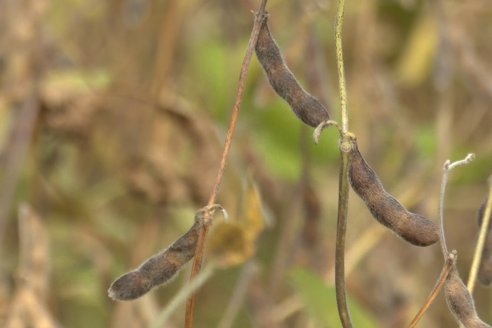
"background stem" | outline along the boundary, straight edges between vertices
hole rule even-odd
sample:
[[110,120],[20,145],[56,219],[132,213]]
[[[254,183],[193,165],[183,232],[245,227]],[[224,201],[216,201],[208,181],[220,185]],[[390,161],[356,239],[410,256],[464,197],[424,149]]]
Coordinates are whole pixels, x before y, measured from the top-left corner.
[[471,267],[467,284],[467,288],[472,295],[473,292],[480,264],[483,251],[485,244],[485,240],[487,237],[487,233],[490,233],[489,230],[492,213],[492,175],[489,179],[489,185],[488,198],[485,206],[484,215],[480,229],[479,237],[477,243],[474,254],[472,265]]

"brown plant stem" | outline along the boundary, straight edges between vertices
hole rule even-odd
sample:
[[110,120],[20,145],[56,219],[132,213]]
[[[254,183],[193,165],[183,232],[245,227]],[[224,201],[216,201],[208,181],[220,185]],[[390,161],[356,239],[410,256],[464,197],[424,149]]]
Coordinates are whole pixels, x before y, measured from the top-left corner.
[[413,319],[407,327],[408,328],[412,328],[416,326],[419,321],[428,309],[433,302],[444,285],[445,281],[451,270],[456,261],[456,252],[452,251],[449,255],[442,269],[439,277],[430,293],[425,302],[419,310]]
[[[254,49],[257,41],[260,28],[267,15],[265,9],[267,0],[262,0],[258,11],[255,15],[254,25],[249,39],[247,49],[243,60],[239,77],[238,87],[235,102],[232,110],[232,114],[225,141],[220,164],[213,188],[208,203],[209,206],[215,203],[223,176],[232,139],[233,134],[236,124],[244,90],[245,79]],[[190,279],[193,279],[200,271],[203,262],[206,236],[208,232],[208,225],[204,224],[200,230],[191,271]],[[196,293],[193,293],[187,300],[185,316],[185,327],[189,328],[193,327],[193,319],[194,307],[196,300]],[[205,221],[210,220],[208,211],[204,218]]]

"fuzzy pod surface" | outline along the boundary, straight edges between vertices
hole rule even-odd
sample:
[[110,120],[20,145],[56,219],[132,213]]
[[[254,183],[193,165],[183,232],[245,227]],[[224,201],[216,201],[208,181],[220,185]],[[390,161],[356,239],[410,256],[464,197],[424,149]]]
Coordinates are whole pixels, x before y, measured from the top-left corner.
[[390,229],[404,240],[416,246],[428,246],[436,243],[439,239],[438,228],[435,223],[421,215],[409,211],[402,205],[390,194],[385,190],[379,178],[362,156],[354,138],[350,152],[349,169],[349,178],[352,188],[356,193],[364,202],[375,219],[382,224]]
[[449,309],[457,321],[463,324],[467,328],[491,328],[491,326],[481,320],[477,315],[473,299],[467,288],[459,275],[455,264],[446,279],[444,290],[445,298]]
[[328,110],[323,106],[319,100],[304,90],[286,64],[279,48],[271,34],[268,26],[267,19],[265,19],[260,29],[255,49],[256,55],[268,79],[270,84],[276,93],[287,102],[298,118],[299,118],[306,124],[312,127],[316,127],[323,122],[330,119]]
[[192,259],[195,253],[199,230],[201,226],[200,222],[195,222],[193,226],[182,236],[170,245],[169,247],[144,261],[137,269],[126,273],[115,280],[111,285],[108,291],[109,297],[115,300],[132,300],[141,297],[153,288],[170,281],[185,264]]

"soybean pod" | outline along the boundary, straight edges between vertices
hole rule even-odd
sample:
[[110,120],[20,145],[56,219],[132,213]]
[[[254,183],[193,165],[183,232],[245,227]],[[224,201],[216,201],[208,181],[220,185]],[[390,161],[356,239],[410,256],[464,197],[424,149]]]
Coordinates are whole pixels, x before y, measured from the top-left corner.
[[423,216],[409,211],[397,200],[385,190],[380,180],[376,174],[360,154],[355,138],[352,140],[352,148],[350,152],[349,177],[352,188],[365,203],[375,219],[382,224],[390,229],[404,240],[416,246],[428,246],[434,244],[439,240],[438,229],[437,225]]
[[313,127],[317,127],[322,122],[329,120],[329,114],[327,109],[321,104],[319,100],[304,90],[286,64],[278,47],[269,30],[267,19],[265,19],[260,29],[257,43],[255,49],[256,55],[263,68],[271,86],[277,94],[287,102],[298,118],[299,118],[306,124]]
[[445,282],[444,289],[445,298],[449,309],[457,321],[464,325],[465,328],[491,328],[491,326],[482,321],[479,317],[476,311],[473,298],[459,275],[455,263]]
[[109,297],[115,300],[132,300],[142,296],[155,287],[163,284],[171,280],[184,265],[194,257],[198,235],[201,223],[197,220],[192,227],[182,236],[173,243],[166,249],[149,258],[136,269],[126,273],[115,280],[111,285],[108,291]]

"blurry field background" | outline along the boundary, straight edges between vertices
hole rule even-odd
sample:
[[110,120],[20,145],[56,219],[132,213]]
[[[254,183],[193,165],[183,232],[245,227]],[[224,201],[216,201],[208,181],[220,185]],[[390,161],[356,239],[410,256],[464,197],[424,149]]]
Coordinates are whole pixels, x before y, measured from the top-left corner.
[[[137,301],[120,303],[109,300],[106,292],[111,281],[175,240],[192,225],[194,212],[206,204],[214,180],[235,94],[240,67],[259,1],[55,0],[2,0],[0,10],[0,327],[148,327],[188,280],[189,265],[172,282]],[[451,173],[445,212],[448,246],[459,251],[458,267],[463,278],[467,278],[477,234],[476,211],[487,190],[487,178],[492,172],[492,6],[488,0],[460,1],[370,0],[346,2],[344,41],[351,130],[358,136],[360,150],[389,190],[409,208],[436,220],[441,168],[445,159],[459,160],[470,152],[476,153],[476,161]],[[240,264],[217,270],[199,293],[195,317],[195,327],[339,327],[333,284],[333,273],[339,160],[335,130],[326,130],[318,147],[311,140],[312,129],[301,126],[286,104],[272,92],[257,60],[253,57],[231,153],[219,198],[232,220],[265,221],[265,228],[250,249],[237,251]],[[404,327],[420,307],[435,282],[443,263],[439,245],[423,249],[407,245],[375,222],[357,196],[351,192],[346,256],[348,293],[356,327]],[[328,105],[333,117],[338,120],[338,89],[334,45],[335,1],[268,1],[269,25],[290,67],[308,90]],[[420,327],[456,327],[441,294],[420,323]],[[477,286],[475,296],[478,312],[485,321],[492,323],[492,290]],[[165,327],[182,327],[184,306],[175,312]],[[262,204],[247,202],[253,192]]]

